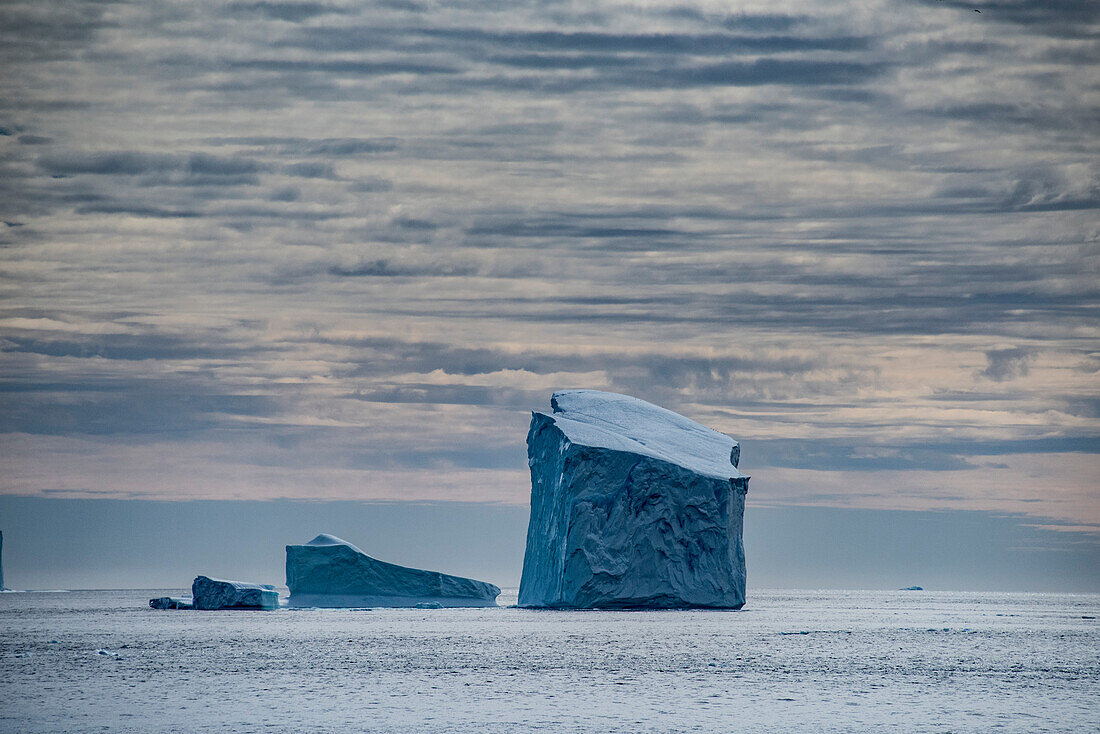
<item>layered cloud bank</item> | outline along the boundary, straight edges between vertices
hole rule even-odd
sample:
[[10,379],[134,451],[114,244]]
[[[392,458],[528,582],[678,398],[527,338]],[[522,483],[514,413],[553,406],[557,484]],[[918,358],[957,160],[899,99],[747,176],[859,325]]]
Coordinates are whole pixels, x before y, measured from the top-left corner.
[[0,295],[3,493],[158,498],[337,498],[526,502],[525,413],[553,389],[579,386],[633,393],[739,437],[755,479],[753,502],[908,509],[975,509],[1025,513],[1060,527],[1100,528],[1094,477],[1100,472],[1097,209],[1100,205],[1095,3],[751,3],[731,14],[722,3],[569,3],[493,4],[200,2],[174,4],[35,2],[0,7]]

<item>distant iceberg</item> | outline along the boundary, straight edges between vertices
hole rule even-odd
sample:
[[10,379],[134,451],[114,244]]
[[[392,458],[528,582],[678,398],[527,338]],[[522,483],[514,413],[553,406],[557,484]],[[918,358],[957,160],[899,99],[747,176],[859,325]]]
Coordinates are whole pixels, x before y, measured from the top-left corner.
[[531,510],[519,597],[519,606],[565,608],[741,608],[745,601],[745,562],[742,538],[742,522],[749,477],[737,469],[741,448],[735,440],[675,413],[630,396],[592,390],[555,391],[551,399],[552,413],[533,412],[527,442],[532,485]]
[[495,606],[500,589],[493,584],[438,572],[404,567],[374,559],[353,545],[331,535],[322,534],[305,544],[286,546],[286,581],[290,591],[289,605],[297,607],[443,607],[478,607]]
[[273,586],[247,583],[211,578],[201,575],[196,577],[192,585],[193,608],[203,610],[234,609],[276,609],[279,605],[279,597]]

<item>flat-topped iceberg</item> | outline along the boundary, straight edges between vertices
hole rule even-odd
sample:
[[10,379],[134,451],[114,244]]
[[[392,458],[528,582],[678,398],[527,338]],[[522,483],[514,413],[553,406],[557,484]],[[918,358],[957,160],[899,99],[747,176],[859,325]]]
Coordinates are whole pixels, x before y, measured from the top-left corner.
[[494,606],[501,589],[489,583],[432,571],[409,568],[377,560],[345,541],[323,533],[304,545],[286,545],[286,579],[290,592],[289,606],[325,607],[412,607],[437,604],[441,607]]
[[192,585],[193,608],[201,610],[234,609],[276,609],[279,605],[278,594],[271,585],[262,585],[211,578],[201,575],[196,577]]
[[519,598],[519,606],[569,608],[740,608],[745,602],[745,563],[742,539],[743,512],[749,477],[736,469],[741,449],[733,439],[672,412],[633,397],[594,390],[555,391],[551,400],[552,413],[533,412],[527,443],[532,484],[531,511]]

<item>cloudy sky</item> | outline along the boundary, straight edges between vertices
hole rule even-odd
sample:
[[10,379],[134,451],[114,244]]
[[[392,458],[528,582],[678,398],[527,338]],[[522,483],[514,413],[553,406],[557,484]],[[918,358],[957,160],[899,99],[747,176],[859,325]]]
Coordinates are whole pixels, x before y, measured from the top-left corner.
[[743,441],[742,466],[751,474],[750,505],[1009,513],[1088,543],[1100,538],[1100,215],[1100,3],[1076,1],[670,2],[93,2],[30,0],[0,6],[0,494],[71,498],[453,500],[523,506],[529,497],[524,440],[530,409],[546,409],[553,388],[588,387],[629,393],[674,409]]

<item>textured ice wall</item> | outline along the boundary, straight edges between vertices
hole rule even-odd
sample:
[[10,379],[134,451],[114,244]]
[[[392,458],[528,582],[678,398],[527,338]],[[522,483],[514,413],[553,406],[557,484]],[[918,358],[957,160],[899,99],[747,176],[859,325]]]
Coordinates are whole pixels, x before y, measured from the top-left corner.
[[694,607],[741,608],[745,599],[745,564],[742,537],[742,524],[748,477],[735,468],[740,446],[732,439],[665,409],[628,396],[588,390],[554,392],[551,414],[534,412],[527,440],[532,482],[531,513],[519,598],[520,606],[575,608],[663,608]]
[[489,583],[432,571],[409,568],[380,561],[369,556],[351,544],[330,535],[321,534],[305,545],[286,545],[286,577],[291,606],[330,607],[367,607],[376,606],[411,607],[421,604],[437,604],[444,607],[469,606],[494,606],[501,589]]
[[263,609],[276,609],[279,605],[278,594],[272,586],[209,578],[204,576],[197,576],[192,585],[193,608],[203,610],[229,609],[238,608]]

